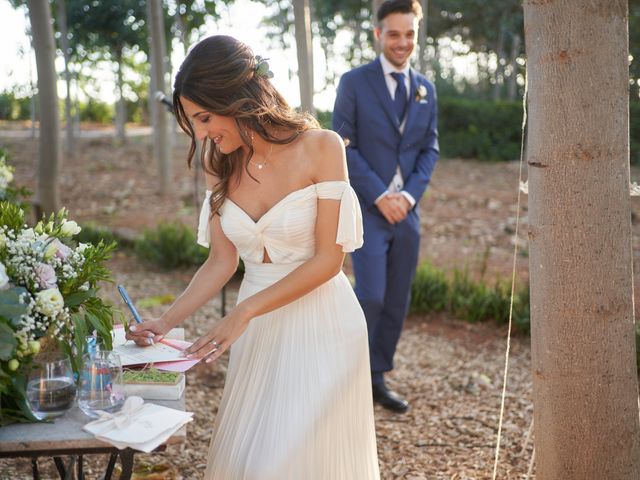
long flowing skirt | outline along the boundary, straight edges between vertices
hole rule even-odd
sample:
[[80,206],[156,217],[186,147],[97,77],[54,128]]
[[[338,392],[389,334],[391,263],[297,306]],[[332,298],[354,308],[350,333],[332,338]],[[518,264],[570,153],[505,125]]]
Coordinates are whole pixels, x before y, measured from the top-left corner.
[[[318,288],[294,302],[267,314],[253,319],[245,332],[231,348],[227,378],[211,442],[205,480],[374,480],[379,478],[365,318],[346,275],[341,273]],[[246,264],[246,273],[239,292],[239,301],[267,287],[282,278],[300,264]]]

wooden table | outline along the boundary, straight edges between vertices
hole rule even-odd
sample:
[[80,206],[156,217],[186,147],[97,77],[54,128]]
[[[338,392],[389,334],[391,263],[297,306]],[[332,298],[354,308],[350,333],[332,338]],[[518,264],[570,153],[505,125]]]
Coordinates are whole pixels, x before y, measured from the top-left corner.
[[[81,411],[76,404],[71,410],[51,423],[23,424],[14,424],[0,428],[0,458],[31,457],[32,461],[33,478],[38,479],[37,457],[53,457],[61,479],[70,478],[75,465],[78,480],[83,480],[83,454],[110,454],[104,478],[110,480],[118,455],[122,465],[121,480],[129,480],[132,473],[135,450],[129,449],[119,450],[109,444],[98,440],[81,428],[92,419]],[[154,451],[164,451],[167,445],[185,442],[186,436],[186,426],[184,426]],[[185,399],[184,394],[180,400],[172,401],[151,400],[147,401],[179,410],[185,410]],[[64,455],[72,457],[66,466],[62,458]]]

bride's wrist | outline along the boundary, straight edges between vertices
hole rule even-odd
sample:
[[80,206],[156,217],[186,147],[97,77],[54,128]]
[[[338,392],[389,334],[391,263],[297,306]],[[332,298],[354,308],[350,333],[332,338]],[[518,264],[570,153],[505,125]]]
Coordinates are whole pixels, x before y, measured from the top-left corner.
[[180,323],[178,321],[174,321],[170,318],[164,315],[160,317],[159,316],[158,321],[159,325],[164,334],[168,333],[171,330],[177,325]]
[[243,323],[248,324],[255,315],[251,308],[251,305],[247,301],[243,301],[236,305],[234,309],[235,313],[240,317]]

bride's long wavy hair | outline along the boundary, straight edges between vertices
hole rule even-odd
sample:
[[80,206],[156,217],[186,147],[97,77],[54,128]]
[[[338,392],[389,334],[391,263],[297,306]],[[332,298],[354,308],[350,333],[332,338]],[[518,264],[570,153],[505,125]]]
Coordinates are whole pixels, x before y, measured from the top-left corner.
[[241,167],[249,174],[248,165],[254,151],[250,132],[254,132],[268,142],[284,144],[294,141],[301,132],[314,128],[319,128],[319,124],[311,115],[294,111],[279,92],[273,87],[265,72],[258,70],[258,61],[248,46],[230,36],[216,35],[202,40],[191,49],[178,71],[174,84],[173,103],[178,124],[191,138],[187,161],[190,168],[196,151],[195,133],[181,103],[181,97],[188,99],[212,113],[234,119],[243,142],[247,145],[249,153],[244,159],[242,148],[228,154],[221,153],[215,144],[207,137],[203,142],[200,160],[204,170],[219,178],[218,184],[213,187],[210,203],[212,215],[216,214],[230,192],[232,179],[239,181]]

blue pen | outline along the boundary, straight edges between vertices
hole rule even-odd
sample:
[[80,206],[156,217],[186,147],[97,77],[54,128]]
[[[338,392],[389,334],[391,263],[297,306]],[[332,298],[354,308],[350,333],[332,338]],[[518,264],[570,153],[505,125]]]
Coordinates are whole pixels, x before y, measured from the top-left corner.
[[118,285],[117,288],[119,292],[125,303],[131,312],[137,324],[142,323],[142,320],[126,290],[123,285]]

